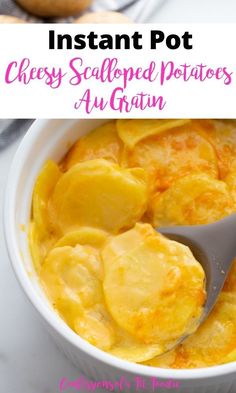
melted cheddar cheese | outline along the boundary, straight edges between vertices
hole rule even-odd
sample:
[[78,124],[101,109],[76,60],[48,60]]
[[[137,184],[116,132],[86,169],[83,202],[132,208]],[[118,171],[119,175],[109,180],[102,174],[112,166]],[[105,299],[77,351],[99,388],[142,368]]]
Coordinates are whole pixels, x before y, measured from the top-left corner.
[[[157,367],[180,368],[206,367],[236,360],[236,260],[233,266],[217,303],[207,320],[198,328],[198,323],[205,301],[205,278],[204,271],[188,247],[168,239],[158,233],[155,228],[162,226],[208,224],[236,211],[236,126],[233,121],[215,120],[135,120],[111,121],[95,129],[78,140],[59,164],[49,161],[43,167],[36,181],[32,201],[32,217],[29,230],[29,241],[33,261],[42,286],[53,308],[76,333],[93,345],[109,353],[129,361]],[[182,336],[192,333],[182,344],[167,352]]]

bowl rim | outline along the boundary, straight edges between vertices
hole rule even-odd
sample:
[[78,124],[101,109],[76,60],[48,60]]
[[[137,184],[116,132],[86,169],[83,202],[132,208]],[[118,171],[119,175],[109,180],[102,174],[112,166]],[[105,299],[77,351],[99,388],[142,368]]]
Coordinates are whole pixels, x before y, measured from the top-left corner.
[[[31,279],[23,267],[22,258],[15,234],[15,209],[17,201],[16,191],[23,167],[29,153],[36,140],[39,138],[41,130],[55,120],[48,120],[39,119],[32,124],[19,145],[11,164],[5,192],[3,207],[3,222],[5,239],[10,260],[15,274],[21,286],[27,297],[45,321],[63,338],[75,347],[100,362],[107,365],[124,372],[128,372],[134,375],[140,375],[146,377],[157,377],[167,379],[184,380],[182,381],[193,380],[208,379],[231,374],[236,373],[236,362],[204,368],[186,369],[168,369],[143,365],[129,362],[111,355],[93,346],[81,338],[69,328],[58,323],[58,318],[53,310],[49,310],[45,303],[36,293],[32,285]],[[59,121],[68,121],[64,119]]]

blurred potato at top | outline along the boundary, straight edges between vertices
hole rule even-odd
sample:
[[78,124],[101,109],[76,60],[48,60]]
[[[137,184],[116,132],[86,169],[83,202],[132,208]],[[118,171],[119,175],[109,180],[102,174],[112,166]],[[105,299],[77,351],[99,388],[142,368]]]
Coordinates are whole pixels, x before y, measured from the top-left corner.
[[167,190],[163,193],[156,196],[151,203],[152,219],[154,226],[194,225],[207,224],[215,222],[232,213],[234,209],[234,203],[228,187],[223,181],[213,179],[204,174],[196,174],[187,176],[178,180]]
[[87,13],[75,20],[74,23],[78,23],[87,24],[91,23],[92,24],[111,24],[109,23],[115,24],[132,23],[132,21],[130,18],[123,14],[118,12],[106,11],[102,11],[98,12],[95,12]]
[[43,17],[62,17],[74,15],[78,14],[85,9],[91,4],[91,0],[16,0],[19,5],[23,8],[30,13]]
[[218,167],[216,154],[214,149],[209,142],[195,131],[191,123],[183,126],[171,129],[154,136],[147,138],[136,144],[133,149],[127,149],[123,164],[129,167],[141,167],[147,170],[149,175],[151,191],[163,191],[172,185],[177,179],[193,173],[205,173],[214,178],[218,178]]
[[26,23],[26,21],[22,19],[18,18],[14,16],[6,15],[0,15],[0,24],[9,24],[7,23],[14,24],[14,23],[19,24]]

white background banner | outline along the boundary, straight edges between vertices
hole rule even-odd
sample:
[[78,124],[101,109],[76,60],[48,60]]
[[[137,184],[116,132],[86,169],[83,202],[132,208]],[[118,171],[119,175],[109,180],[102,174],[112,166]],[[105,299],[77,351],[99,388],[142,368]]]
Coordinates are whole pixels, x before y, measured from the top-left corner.
[[[0,118],[122,118],[142,117],[153,118],[183,118],[187,117],[236,118],[236,60],[235,49],[236,25],[210,24],[183,24],[107,25],[39,24],[37,25],[0,25]],[[51,46],[55,49],[49,49],[49,35]],[[120,45],[122,49],[113,49]]]

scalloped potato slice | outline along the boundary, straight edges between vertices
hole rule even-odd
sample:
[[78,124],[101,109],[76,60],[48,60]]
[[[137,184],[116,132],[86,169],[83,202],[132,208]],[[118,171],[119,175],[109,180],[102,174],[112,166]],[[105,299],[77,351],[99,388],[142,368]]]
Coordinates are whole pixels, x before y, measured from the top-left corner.
[[234,202],[235,207],[236,209],[236,165],[236,161],[232,166],[230,170],[224,180],[227,185],[228,186]]
[[161,194],[158,194],[151,203],[151,209],[152,222],[155,227],[161,226],[184,225],[206,224],[214,222],[232,213],[234,206],[232,197],[226,184],[222,181],[213,179],[208,176],[201,174],[197,175],[190,175],[180,179],[173,184],[170,188]]
[[91,344],[103,350],[109,351],[114,344],[115,338],[115,332],[112,326],[109,321],[105,317],[103,312],[95,307],[94,309],[85,312],[82,317],[77,318],[74,323],[74,329],[80,336],[86,340]]
[[91,307],[102,298],[102,294],[99,284],[99,280],[95,278],[92,270],[90,267],[93,263],[96,256],[88,247],[78,245],[73,248],[69,246],[55,248],[51,250],[44,262],[41,270],[40,277],[46,291],[56,308],[60,309],[60,298],[68,298],[79,303],[78,309]]
[[38,229],[35,223],[36,222],[31,222],[29,226],[28,237],[30,251],[36,272],[38,272],[41,268],[42,263],[45,258],[50,250],[54,245],[56,241],[56,236],[52,233],[48,233],[48,235],[44,237],[42,237],[42,235]]
[[50,214],[55,226],[63,233],[76,230],[81,226],[90,226],[113,232],[130,227],[141,218],[146,209],[147,203],[147,186],[145,178],[145,171],[142,169],[123,169],[118,166],[107,161],[98,159],[89,161],[75,165],[66,173],[62,175],[55,188],[50,203]]
[[229,353],[224,357],[223,358],[221,361],[222,364],[236,361],[236,349],[235,349]]
[[198,329],[195,333],[185,340],[183,344],[180,345],[173,350],[161,356],[159,356],[145,362],[146,365],[157,367],[179,368],[180,369],[185,368],[208,367],[217,364],[227,363],[234,360],[236,348],[236,295],[222,292],[213,310],[207,319]]
[[163,351],[163,347],[162,349],[159,344],[146,344],[138,342],[139,341],[136,342],[132,340],[132,341],[125,344],[121,344],[113,347],[113,348],[109,350],[109,353],[113,355],[128,361],[133,362],[139,363],[144,362],[156,356]]
[[97,265],[101,264],[100,256],[95,249],[88,246],[82,246],[78,245],[74,247],[68,246],[55,248],[50,252],[43,265],[40,275],[40,279],[45,291],[54,307],[70,327],[79,335],[90,343],[117,356],[136,362],[145,360],[155,356],[160,352],[159,345],[148,345],[138,341],[117,326],[109,314],[106,308],[101,279],[96,273]]
[[115,356],[134,362],[141,362],[152,358],[160,353],[160,346],[157,344],[145,344],[135,339],[117,326],[109,314],[106,309],[105,302],[98,304],[87,312],[81,317],[75,320],[74,327],[77,334],[78,334],[92,344],[106,351]]
[[28,235],[30,252],[32,257],[33,263],[36,270],[37,271],[39,271],[41,266],[42,258],[43,260],[42,252],[40,252],[40,249],[41,243],[39,240],[37,231],[34,222],[30,222]]
[[91,246],[100,248],[108,237],[108,233],[100,229],[95,228],[91,227],[82,227],[77,230],[72,232],[67,233],[66,235],[59,239],[57,243],[56,242],[55,247],[59,247],[68,246],[74,247],[78,244],[83,245],[91,245]]
[[149,366],[153,367],[170,368],[174,368],[174,366],[176,355],[176,350],[170,350],[164,354],[152,358],[147,361],[143,362],[143,364]]
[[48,202],[56,183],[60,179],[61,173],[57,164],[50,160],[44,164],[44,165],[40,172],[35,184],[33,192],[32,209],[32,220],[29,229],[29,244],[32,257],[36,271],[40,270],[41,264],[48,252],[55,242],[57,237],[52,228],[48,213]]
[[86,265],[89,269],[97,278],[102,279],[103,271],[102,264],[100,263],[99,254],[101,248],[104,244],[108,236],[108,233],[102,230],[96,228],[88,227],[81,227],[76,231],[68,233],[58,240],[54,246],[54,248],[69,246],[71,247],[75,247],[78,245],[86,246],[85,250],[91,251],[94,255],[94,257],[90,256],[86,261]]
[[115,163],[119,163],[123,145],[117,133],[115,121],[110,121],[97,128],[81,138],[76,142],[66,156],[62,164],[64,169],[66,170],[70,169],[73,165],[83,161],[97,159],[102,158]]
[[116,125],[117,123],[117,128],[118,134],[120,138],[129,149],[131,149],[139,142],[146,138],[154,135],[158,135],[168,130],[185,125],[192,122],[188,119],[130,119],[132,120],[126,119],[118,119]]
[[[141,341],[146,344],[159,344],[162,353],[174,342],[184,335],[197,327],[197,322],[202,312],[205,296],[204,282],[205,276],[201,265],[196,261],[191,252],[186,246],[170,240],[157,233],[149,224],[137,224],[134,228],[122,234],[113,237],[108,240],[102,252],[102,257],[104,264],[104,278],[103,285],[106,302],[110,313],[119,326]],[[123,241],[128,236],[128,242]],[[140,240],[138,245],[136,237]]]
[[226,280],[224,284],[223,291],[226,292],[230,292],[236,295],[236,258],[235,258],[232,265],[230,270],[226,278]]
[[187,339],[177,350],[175,362],[175,367],[187,368],[191,367],[205,367],[223,363],[226,361],[227,357],[236,347],[236,297],[222,292],[212,312],[205,322],[201,325],[195,334]]
[[33,211],[32,213],[34,222],[41,236],[48,234],[48,229],[50,226],[48,215],[47,205],[54,188],[60,177],[61,173],[57,164],[49,159],[44,165],[40,172],[35,184],[33,193],[33,197],[32,206]]
[[67,246],[53,249],[46,259],[41,271],[40,278],[43,286],[52,304],[69,326],[84,339],[104,350],[108,350],[112,345],[114,341],[114,333],[112,327],[100,311],[103,300],[103,295],[101,282],[94,272],[95,265],[101,264],[99,256],[89,247],[76,245],[74,248]]
[[231,170],[233,164],[234,166],[236,162],[236,120],[196,120],[194,121],[197,126],[196,130],[202,134],[214,147],[216,151],[218,159],[220,176],[221,179],[224,179],[228,174]]
[[161,135],[149,138],[137,144],[133,150],[128,152],[128,155],[124,159],[129,167],[141,167],[147,170],[149,177],[151,190],[156,191],[162,191],[168,188],[178,179],[187,175],[195,173],[205,173],[214,178],[218,178],[218,165],[215,151],[211,144],[204,138],[193,130],[191,124],[165,132]]

